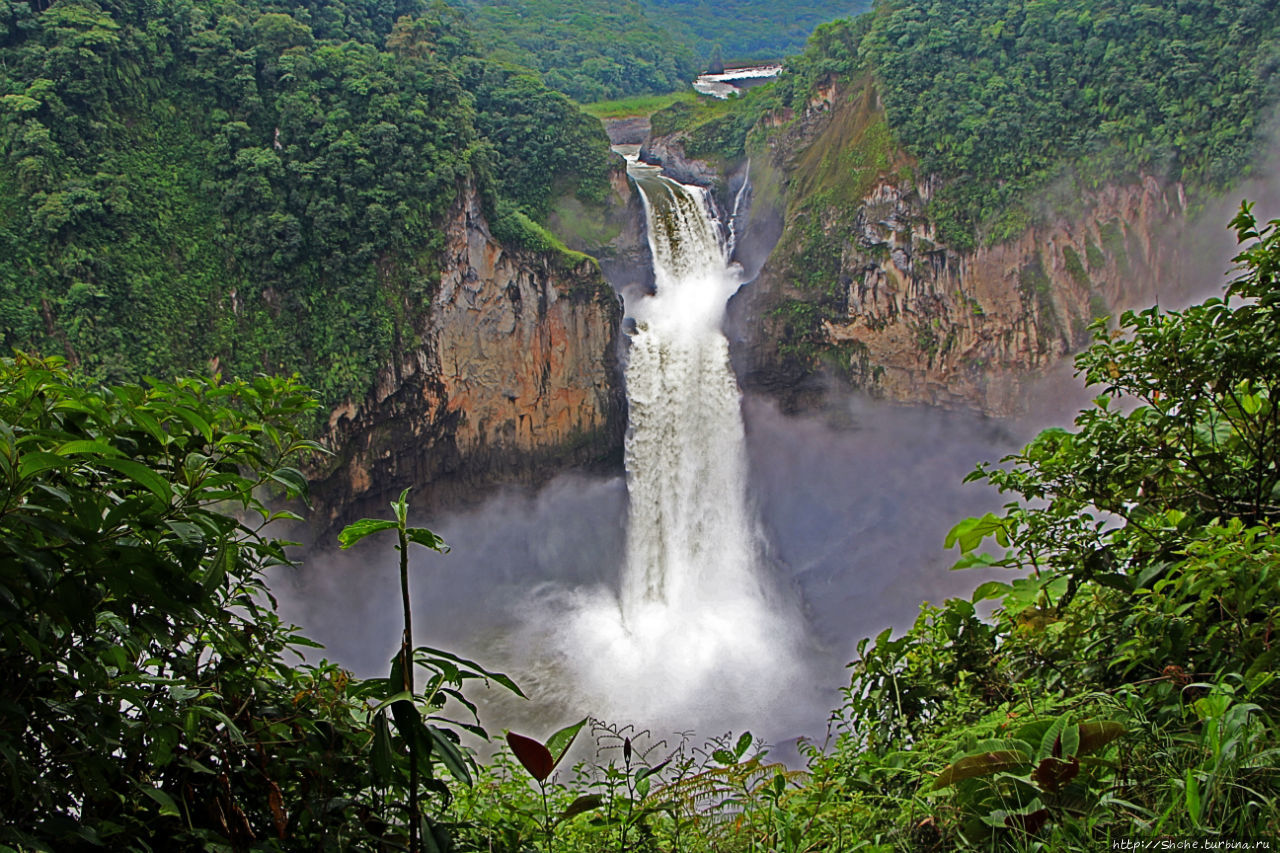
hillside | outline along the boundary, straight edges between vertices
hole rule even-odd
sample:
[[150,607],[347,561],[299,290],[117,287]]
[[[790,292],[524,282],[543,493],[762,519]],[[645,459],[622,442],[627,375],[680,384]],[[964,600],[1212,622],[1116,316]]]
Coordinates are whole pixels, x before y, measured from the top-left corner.
[[501,69],[475,57],[469,35],[449,12],[410,3],[393,11],[414,15],[399,22],[379,5],[334,0],[277,11],[273,3],[120,5],[68,0],[37,14],[24,2],[5,2],[1,24],[0,188],[6,215],[0,237],[0,339],[5,346],[63,354],[95,377],[117,379],[213,370],[236,376],[297,371],[330,404],[365,392],[397,343],[412,335],[410,315],[429,303],[439,275],[443,217],[466,185],[478,187],[495,230],[509,240],[538,239],[524,223],[546,216],[553,191],[600,202],[609,191],[610,154],[600,126],[531,77]]
[[462,10],[486,56],[498,62],[540,71],[547,85],[583,102],[676,91],[684,88],[718,56],[729,61],[773,61],[800,50],[813,28],[824,22],[863,11],[870,6],[866,0],[812,0],[803,3],[715,2],[684,0],[626,0],[620,3],[603,0],[584,0],[569,7],[551,0],[458,0],[457,7]]
[[742,362],[746,382],[793,399],[816,372],[828,368],[859,386],[894,399],[976,407],[1001,414],[1016,408],[1020,375],[1050,365],[1085,343],[1090,319],[1151,298],[1159,285],[1176,286],[1181,264],[1172,248],[1188,211],[1243,177],[1264,148],[1263,128],[1280,92],[1275,74],[1280,13],[1269,4],[1187,3],[1177,11],[1107,2],[1027,6],[996,1],[962,8],[893,0],[854,20],[819,27],[804,54],[791,60],[779,81],[727,104],[677,105],[653,118],[657,148],[708,161],[724,172],[750,155],[759,204],[778,208],[786,227],[756,286],[745,296],[755,323]]

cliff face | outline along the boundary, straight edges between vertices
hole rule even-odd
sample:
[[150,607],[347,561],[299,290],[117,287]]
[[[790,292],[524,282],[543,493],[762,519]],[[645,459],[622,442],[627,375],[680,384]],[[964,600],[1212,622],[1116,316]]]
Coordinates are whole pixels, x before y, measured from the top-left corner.
[[466,187],[446,219],[439,288],[430,306],[406,306],[414,320],[415,340],[407,342],[396,359],[380,372],[375,389],[360,401],[337,408],[330,415],[324,440],[341,454],[316,476],[313,489],[318,515],[332,525],[363,512],[378,512],[387,497],[412,484],[419,508],[466,500],[480,486],[499,481],[531,481],[566,466],[596,463],[619,456],[625,424],[625,404],[617,358],[621,317],[619,300],[590,259],[572,264],[563,257],[506,248],[492,237],[475,192]]
[[901,402],[968,407],[1001,416],[1018,410],[1022,381],[1087,344],[1092,319],[1152,301],[1162,288],[1177,284],[1176,238],[1187,206],[1181,188],[1148,177],[1128,185],[1106,187],[1072,200],[1066,212],[1046,215],[1015,240],[960,253],[941,243],[924,210],[937,186],[928,178],[917,179],[910,158],[894,147],[873,89],[865,83],[851,91],[824,85],[803,114],[766,118],[782,128],[771,137],[768,161],[753,169],[753,178],[782,183],[786,214],[782,236],[758,277],[741,292],[732,310],[739,336],[735,361],[744,387],[772,393],[794,408],[821,394],[820,374],[831,371],[874,395]]
[[1016,240],[961,254],[940,244],[923,210],[929,191],[906,180],[879,180],[850,219],[828,210],[821,226],[839,260],[807,353],[796,344],[797,331],[788,325],[796,305],[811,305],[812,293],[795,286],[797,255],[780,252],[768,262],[749,296],[751,312],[759,317],[741,360],[745,385],[780,392],[784,398],[803,392],[804,357],[816,358],[872,394],[901,402],[970,407],[1001,416],[1017,412],[1022,381],[1089,343],[1088,325],[1094,318],[1150,302],[1177,278],[1173,236],[1180,229],[1185,202],[1178,186],[1163,186],[1151,177],[1131,185],[1104,188],[1084,200],[1084,213],[1030,228]]

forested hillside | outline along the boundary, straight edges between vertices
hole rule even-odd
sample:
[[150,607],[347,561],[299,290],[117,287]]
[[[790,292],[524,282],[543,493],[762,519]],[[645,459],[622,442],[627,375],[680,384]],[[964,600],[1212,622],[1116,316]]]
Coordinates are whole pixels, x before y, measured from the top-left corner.
[[811,0],[803,3],[737,2],[691,2],[687,0],[587,0],[569,5],[549,0],[459,0],[458,7],[464,11],[486,55],[497,61],[539,70],[548,85],[584,102],[642,94],[671,92],[684,88],[717,56],[730,61],[776,60],[800,50],[811,31],[820,23],[864,11],[870,4],[865,0]]
[[550,246],[535,231],[554,191],[599,200],[608,189],[609,151],[601,127],[533,77],[483,60],[457,14],[440,5],[324,0],[303,4],[170,1],[126,4],[68,0],[50,6],[5,0],[0,8],[0,340],[4,346],[64,355],[90,375],[116,380],[192,370],[250,376],[257,372],[299,372],[327,403],[365,392],[397,339],[411,335],[404,319],[430,301],[442,236],[436,223],[466,185],[478,185],[498,235]]
[[780,206],[786,227],[750,299],[757,322],[743,363],[749,384],[787,395],[825,368],[874,393],[912,402],[970,406],[1001,415],[1017,408],[1019,380],[1085,345],[1090,320],[1179,286],[1176,230],[1199,205],[1242,180],[1265,150],[1280,91],[1280,9],[1269,3],[1191,2],[1153,6],[1113,2],[947,4],[910,0],[885,0],[865,16],[821,26],[775,84],[751,90],[734,102],[678,104],[652,117],[653,129],[688,155],[731,167],[750,155],[763,192]]
[[1082,188],[1150,172],[1195,188],[1221,189],[1248,172],[1268,116],[1264,111],[1280,96],[1280,8],[1265,0],[1184,0],[1175,4],[1139,4],[1109,0],[1056,3],[990,2],[957,4],[897,0],[883,4],[859,50],[881,84],[886,113],[897,140],[919,160],[923,171],[945,177],[947,185],[932,207],[943,237],[959,247],[968,239],[1000,240],[1016,234],[1034,212],[1030,194],[1055,181],[1068,180]]
[[776,61],[801,51],[813,30],[822,23],[859,14],[872,7],[871,0],[815,0],[781,3],[770,0],[744,0],[712,2],[705,0],[645,0],[644,5],[649,15],[667,30],[689,39],[701,58],[712,56],[718,46],[724,59],[735,61]]
[[661,119],[661,130],[694,129],[691,153],[741,157],[748,129],[763,115],[788,110],[803,112],[817,84],[867,77],[883,102],[888,138],[918,162],[918,173],[943,179],[943,187],[928,209],[944,240],[957,249],[1016,236],[1036,212],[1036,194],[1052,183],[1080,190],[1150,172],[1195,188],[1219,189],[1244,176],[1257,155],[1270,108],[1280,96],[1280,9],[1263,0],[1232,3],[1208,0],[1152,5],[1096,0],[1026,4],[1019,2],[938,3],[925,0],[883,0],[872,14],[818,28],[803,54],[790,59],[780,81],[731,105],[708,105],[699,113]]

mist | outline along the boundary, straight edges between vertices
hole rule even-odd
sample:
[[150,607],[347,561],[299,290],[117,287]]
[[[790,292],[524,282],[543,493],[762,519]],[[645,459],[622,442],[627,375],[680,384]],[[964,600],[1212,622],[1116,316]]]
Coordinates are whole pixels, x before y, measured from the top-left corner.
[[[510,487],[473,509],[412,519],[442,535],[453,549],[445,556],[414,548],[411,561],[416,642],[451,650],[515,678],[531,701],[482,690],[483,722],[492,729],[514,727],[543,734],[570,720],[590,715],[663,733],[693,730],[704,736],[748,729],[774,743],[822,735],[829,713],[838,706],[859,638],[911,625],[922,602],[967,595],[986,576],[947,570],[957,555],[941,548],[946,533],[958,520],[996,508],[1000,500],[988,487],[960,482],[977,461],[994,461],[1023,444],[1031,429],[962,412],[895,406],[850,396],[817,415],[784,416],[770,400],[749,396],[743,402],[750,475],[748,494],[766,550],[763,563],[779,610],[790,615],[797,653],[779,667],[736,655],[704,683],[684,684],[657,676],[633,708],[609,706],[614,692],[592,681],[612,677],[590,665],[599,655],[583,632],[583,616],[616,601],[626,552],[627,495],[624,478],[565,474],[539,490]],[[300,569],[283,571],[270,579],[283,615],[327,647],[322,654],[364,676],[381,675],[398,646],[401,623],[397,557],[390,535],[366,539],[350,551],[311,554]]]
[[[821,738],[861,639],[910,627],[923,603],[964,595],[996,572],[950,571],[957,554],[942,549],[946,531],[963,518],[999,508],[1003,499],[983,483],[961,483],[978,462],[997,462],[1049,425],[1067,425],[1096,392],[1083,388],[1068,360],[1024,385],[1025,414],[1012,420],[879,402],[833,388],[822,412],[784,415],[770,399],[747,394],[742,403],[749,468],[748,494],[774,606],[787,620],[791,653],[766,664],[744,650],[697,684],[645,670],[642,688],[628,707],[604,680],[636,675],[607,661],[601,649],[611,641],[591,621],[617,605],[627,550],[627,494],[625,478],[566,473],[540,489],[504,488],[473,508],[411,519],[443,536],[454,548],[447,556],[416,549],[411,553],[416,642],[451,650],[513,676],[530,698],[527,702],[493,689],[468,692],[482,703],[482,721],[491,731],[512,727],[540,735],[587,715],[664,734],[693,731],[701,738],[747,729],[777,745],[801,736]],[[299,569],[277,571],[270,580],[284,617],[327,646],[322,654],[363,676],[381,675],[398,647],[401,622],[397,556],[390,537],[367,539],[350,552],[312,552]],[[1156,297],[1161,307],[1177,309],[1221,293],[1238,248],[1227,224],[1243,199],[1255,200],[1260,222],[1280,213],[1279,148],[1275,145],[1250,178],[1222,198],[1203,204],[1175,234],[1183,261]]]

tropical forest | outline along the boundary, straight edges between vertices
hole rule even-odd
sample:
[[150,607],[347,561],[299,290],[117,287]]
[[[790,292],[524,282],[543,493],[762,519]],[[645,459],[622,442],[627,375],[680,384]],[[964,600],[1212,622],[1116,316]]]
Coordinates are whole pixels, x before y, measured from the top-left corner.
[[1265,0],[779,0],[0,0],[0,674],[0,851],[405,851],[419,853],[806,853],[929,851],[1273,850],[1280,842],[1280,6]]

